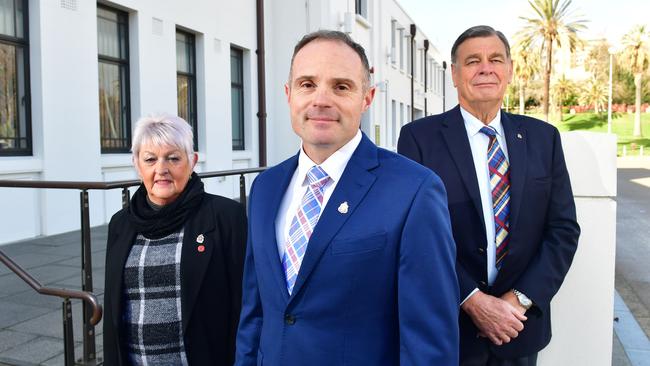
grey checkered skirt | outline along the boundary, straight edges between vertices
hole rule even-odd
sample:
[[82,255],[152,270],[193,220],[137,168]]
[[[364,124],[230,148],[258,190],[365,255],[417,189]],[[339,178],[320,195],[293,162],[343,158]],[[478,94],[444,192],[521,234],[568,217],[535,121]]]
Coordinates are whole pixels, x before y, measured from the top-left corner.
[[127,259],[124,271],[124,320],[129,358],[133,365],[187,365],[187,361],[182,331],[181,310],[180,267],[183,230],[159,239],[148,239],[141,235],[138,235]]

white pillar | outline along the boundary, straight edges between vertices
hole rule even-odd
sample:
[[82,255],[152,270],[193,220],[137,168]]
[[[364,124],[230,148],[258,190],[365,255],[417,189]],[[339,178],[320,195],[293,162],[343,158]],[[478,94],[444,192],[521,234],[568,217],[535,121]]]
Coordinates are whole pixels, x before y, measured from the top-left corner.
[[616,135],[578,131],[562,134],[563,146],[576,202],[578,221],[581,227],[581,234],[578,248],[571,268],[560,290],[551,303],[553,337],[548,347],[540,352],[538,362],[539,366],[564,365],[573,365],[610,366],[612,353],[614,274],[616,227]]

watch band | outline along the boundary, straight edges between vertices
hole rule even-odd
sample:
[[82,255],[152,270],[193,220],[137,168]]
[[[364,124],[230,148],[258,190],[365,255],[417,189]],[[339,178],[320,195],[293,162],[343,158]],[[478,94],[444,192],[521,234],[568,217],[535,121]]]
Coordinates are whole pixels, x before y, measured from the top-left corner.
[[513,292],[517,298],[520,305],[527,310],[533,305],[532,301],[526,295],[519,291],[513,288]]

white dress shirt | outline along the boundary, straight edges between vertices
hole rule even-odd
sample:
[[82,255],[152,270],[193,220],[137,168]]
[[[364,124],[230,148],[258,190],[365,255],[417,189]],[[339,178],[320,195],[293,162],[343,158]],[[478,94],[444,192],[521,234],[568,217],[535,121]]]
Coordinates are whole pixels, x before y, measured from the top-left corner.
[[[487,153],[489,142],[489,137],[479,131],[485,124],[461,107],[461,111],[467,133],[477,177],[483,215],[486,231],[487,275],[487,284],[492,285],[498,273],[495,263],[496,259],[495,223],[494,219],[492,195],[491,191]],[[497,140],[504,154],[507,161],[509,161],[505,138],[499,112],[488,125],[496,130]],[[465,301],[479,289],[474,289],[463,301]]]
[[[313,166],[318,165],[309,158],[301,146],[298,161],[298,165],[293,175],[285,193],[279,208],[275,223],[277,245],[280,261],[285,253],[290,225],[308,188],[307,173]],[[320,166],[327,174],[330,178],[329,182],[323,187],[323,199],[321,213],[323,212],[351,157],[361,141],[362,135],[358,130],[357,134],[347,143],[325,160]]]

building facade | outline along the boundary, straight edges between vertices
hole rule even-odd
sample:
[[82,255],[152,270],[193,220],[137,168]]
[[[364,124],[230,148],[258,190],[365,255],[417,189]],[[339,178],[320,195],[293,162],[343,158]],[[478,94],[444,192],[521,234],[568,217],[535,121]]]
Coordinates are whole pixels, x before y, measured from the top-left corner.
[[[129,151],[132,127],[140,116],[155,113],[168,113],[181,115],[193,126],[199,159],[198,172],[258,167],[260,160],[258,121],[257,1],[167,0],[121,0],[96,2],[83,0],[11,0],[0,3],[0,179],[63,181],[112,181],[136,178]],[[363,117],[362,130],[378,145],[395,150],[400,126],[414,119],[444,111],[457,103],[445,58],[394,0],[300,0],[272,1],[262,1],[264,7],[266,132],[266,158],[270,166],[297,152],[299,141],[291,129],[283,86],[287,79],[293,45],[307,32],[319,29],[337,29],[348,33],[365,47],[373,71],[372,75],[377,91],[373,106]],[[0,188],[0,224],[0,243],[79,229],[79,191]],[[105,224],[121,205],[119,190],[90,192],[91,225]],[[238,195],[238,181],[230,178],[208,179],[207,190],[232,198]]]

